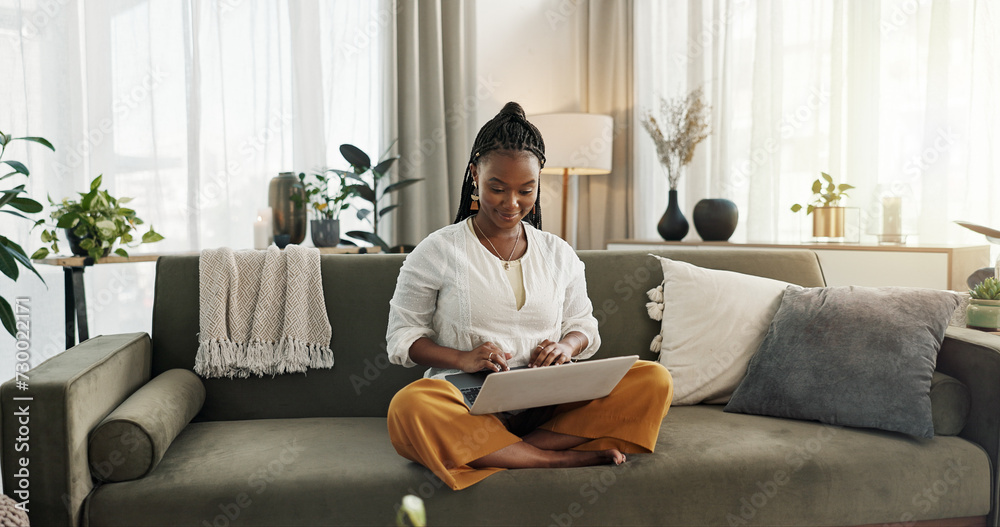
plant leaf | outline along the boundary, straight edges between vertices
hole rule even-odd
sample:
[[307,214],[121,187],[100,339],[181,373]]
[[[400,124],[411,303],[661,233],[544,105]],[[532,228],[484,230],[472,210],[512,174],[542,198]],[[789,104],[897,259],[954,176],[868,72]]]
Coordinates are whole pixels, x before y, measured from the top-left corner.
[[10,251],[10,255],[25,268],[34,273],[44,284],[44,280],[35,268],[28,257],[20,246],[11,240],[4,237],[0,237],[0,248]]
[[371,162],[370,157],[357,147],[350,144],[342,144],[340,147],[340,152],[347,162],[357,169],[364,171],[368,170],[371,166]]
[[795,204],[791,207],[791,211],[793,212],[797,212],[801,210],[802,208],[803,207],[799,204]]
[[833,180],[831,176],[827,173],[823,172],[821,172],[821,177],[829,183],[832,184]]
[[372,232],[362,231],[351,231],[345,234],[351,237],[360,239],[372,244],[380,247],[385,252],[389,252],[389,246],[378,236]]
[[19,275],[19,271],[15,260],[11,254],[11,250],[6,247],[6,238],[3,238],[4,243],[0,243],[0,272],[9,277],[13,280],[16,281]]
[[366,184],[364,185],[351,185],[346,188],[358,196],[373,204],[377,203],[376,196],[374,190]]
[[812,192],[813,194],[817,194],[821,193],[822,189],[822,185],[821,181],[817,179],[813,184],[812,187]]
[[414,178],[412,179],[404,179],[390,185],[383,191],[383,195],[400,190],[418,182],[424,180],[421,178]]
[[30,258],[33,260],[40,260],[46,258],[49,254],[48,248],[40,248],[33,253]]
[[[20,213],[10,210],[0,210],[0,212],[14,215],[30,221],[32,219]],[[43,220],[38,220],[41,221],[45,221]]]
[[13,199],[9,202],[10,206],[27,213],[37,213],[43,211],[43,206],[35,200],[28,198],[19,197]]
[[116,254],[123,257],[128,258],[128,254],[123,248],[119,248],[114,251],[115,255]]
[[391,167],[395,161],[400,157],[396,156],[387,159],[381,162],[372,169],[373,172],[380,176],[385,174]]
[[849,184],[844,183],[846,184],[841,184],[837,186],[838,190],[842,193],[847,190],[854,189],[855,187]]
[[381,218],[399,206],[398,204],[394,204],[386,207],[379,211],[379,218]]
[[156,232],[151,227],[149,231],[142,236],[142,243],[154,243],[163,240],[164,238],[163,236]]
[[56,228],[73,228],[80,216],[76,213],[71,212],[64,215],[60,217],[57,221]]
[[371,213],[373,209],[359,209],[356,214],[356,215],[359,220],[363,220],[368,217]]
[[15,198],[17,194],[24,192],[24,185],[20,185],[12,189],[2,191],[3,195],[0,199],[0,207],[4,206]]
[[4,297],[0,296],[0,318],[4,327],[13,338],[16,334],[15,325],[15,319],[13,311],[10,305]]
[[90,189],[91,191],[95,191],[100,185],[102,181],[103,175],[100,175],[94,179],[91,183],[90,185]]
[[28,168],[22,163],[18,161],[12,160],[3,160],[5,161],[0,161],[0,163],[4,163],[8,165],[15,170],[16,173],[20,173],[24,175],[30,175]]
[[47,147],[51,150],[55,152],[55,149],[51,143],[47,140],[41,137],[21,137],[17,138],[13,138],[12,140],[21,140],[35,142]]

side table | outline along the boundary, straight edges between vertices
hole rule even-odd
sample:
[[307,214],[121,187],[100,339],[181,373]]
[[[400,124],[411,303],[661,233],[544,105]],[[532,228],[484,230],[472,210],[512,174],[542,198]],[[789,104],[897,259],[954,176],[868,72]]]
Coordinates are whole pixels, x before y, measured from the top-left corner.
[[[64,272],[65,308],[65,334],[66,350],[78,343],[89,339],[89,331],[86,296],[84,284],[84,272],[86,268],[94,265],[153,262],[166,255],[189,255],[200,254],[197,252],[180,252],[176,253],[162,253],[134,255],[127,258],[119,256],[108,256],[95,261],[89,257],[52,257],[33,261],[37,264],[61,266]],[[380,247],[332,247],[328,248],[319,248],[320,254],[360,254],[381,252]]]

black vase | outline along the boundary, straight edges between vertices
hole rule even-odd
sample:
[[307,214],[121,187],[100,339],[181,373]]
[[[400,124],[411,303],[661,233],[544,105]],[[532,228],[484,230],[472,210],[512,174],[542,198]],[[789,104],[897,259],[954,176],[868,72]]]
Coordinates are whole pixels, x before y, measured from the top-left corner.
[[738,211],[735,203],[727,199],[703,199],[696,204],[693,213],[693,221],[697,232],[703,241],[727,241],[735,231],[738,221]]
[[678,205],[677,190],[670,190],[668,194],[669,197],[667,209],[661,218],[657,226],[657,230],[663,239],[669,241],[680,241],[685,237],[689,230],[689,224]]

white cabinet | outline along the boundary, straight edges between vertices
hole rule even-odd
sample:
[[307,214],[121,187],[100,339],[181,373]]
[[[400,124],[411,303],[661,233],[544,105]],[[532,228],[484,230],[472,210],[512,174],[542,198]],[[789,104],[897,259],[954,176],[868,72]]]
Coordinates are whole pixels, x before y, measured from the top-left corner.
[[705,250],[728,249],[811,249],[818,255],[828,286],[854,285],[865,286],[901,286],[956,290],[961,291],[967,290],[966,279],[974,270],[991,265],[989,245],[951,245],[922,246],[912,245],[898,246],[867,244],[770,244],[715,242],[669,242],[649,240],[612,240],[607,245],[607,249],[636,249],[651,250],[669,247],[685,247]]

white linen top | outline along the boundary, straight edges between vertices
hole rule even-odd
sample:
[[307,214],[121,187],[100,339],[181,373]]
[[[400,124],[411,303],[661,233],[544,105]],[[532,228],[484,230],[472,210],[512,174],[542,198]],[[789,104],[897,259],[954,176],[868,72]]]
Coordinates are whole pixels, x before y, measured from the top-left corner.
[[[570,331],[578,331],[587,336],[590,345],[575,358],[584,359],[595,354],[600,345],[598,326],[586,288],[584,265],[570,245],[558,237],[523,223],[528,242],[527,249],[521,260],[525,293],[525,304],[519,310],[501,261],[479,242],[475,234],[461,222],[435,231],[417,245],[404,261],[390,306],[387,334],[387,351],[390,362],[408,367],[416,366],[409,356],[409,348],[418,338],[427,337],[442,346],[468,351],[486,342],[492,342],[514,357],[507,362],[510,367],[527,365],[532,349],[545,339],[558,341]],[[429,368],[424,376],[438,378],[460,371],[456,369]]]

